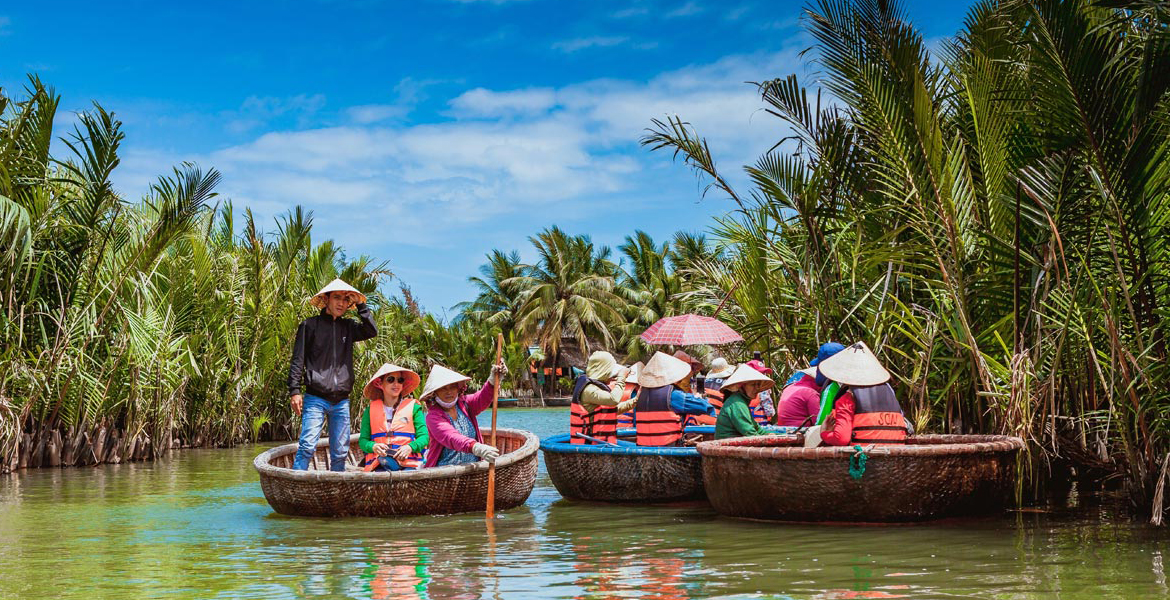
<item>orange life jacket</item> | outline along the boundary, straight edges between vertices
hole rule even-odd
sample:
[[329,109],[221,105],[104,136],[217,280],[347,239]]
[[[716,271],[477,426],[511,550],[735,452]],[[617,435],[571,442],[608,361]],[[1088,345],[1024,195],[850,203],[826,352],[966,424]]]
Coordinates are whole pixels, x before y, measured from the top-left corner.
[[637,396],[637,413],[636,426],[638,446],[672,446],[682,437],[682,424],[679,415],[672,411],[670,405],[670,398],[673,386],[668,385],[655,388],[643,388]]
[[[619,429],[635,428],[635,409],[630,410],[617,416],[617,425]],[[624,403],[634,396],[638,389],[637,384],[627,381],[625,390],[623,394],[622,402]]]
[[752,418],[760,425],[766,425],[770,424],[770,420],[768,416],[764,411],[761,397],[757,395],[756,397],[752,398],[749,404],[749,407]]
[[683,427],[696,426],[714,426],[717,421],[718,415],[722,408],[725,397],[720,388],[715,388],[705,387],[704,394],[710,405],[715,408],[715,415],[709,415],[705,414],[697,415],[685,415],[683,422]]
[[725,400],[725,396],[721,389],[722,388],[713,389],[709,388],[705,388],[704,392],[708,401],[716,410],[716,415],[721,409]]
[[616,433],[618,425],[616,406],[597,406],[591,410],[586,410],[580,400],[583,390],[589,385],[594,385],[609,393],[610,389],[606,383],[581,375],[576,381],[571,399],[570,412],[570,443],[575,444],[593,443],[573,434],[581,434],[613,443],[617,441]]
[[848,391],[852,395],[855,406],[851,439],[851,443],[864,444],[904,444],[906,437],[905,419],[892,388],[887,382],[876,386],[850,387]]
[[[413,414],[416,403],[415,399],[408,398],[399,401],[392,418],[389,431],[387,431],[385,419],[385,408],[382,400],[371,400],[369,411],[371,438],[374,443],[388,443],[390,447],[390,456],[400,448],[413,442],[416,437]],[[425,460],[422,452],[412,452],[407,459],[397,461],[404,468],[420,468]],[[379,466],[378,455],[369,452],[365,457],[364,471],[372,471]]]

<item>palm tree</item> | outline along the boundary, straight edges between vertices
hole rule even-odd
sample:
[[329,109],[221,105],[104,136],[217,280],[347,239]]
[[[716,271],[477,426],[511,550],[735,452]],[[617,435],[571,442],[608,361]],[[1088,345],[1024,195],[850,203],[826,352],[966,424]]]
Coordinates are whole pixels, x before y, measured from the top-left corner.
[[481,321],[501,330],[509,342],[513,341],[515,335],[516,315],[519,304],[520,290],[516,278],[526,275],[518,251],[507,253],[500,250],[494,250],[487,257],[489,262],[479,268],[481,277],[473,276],[468,279],[479,291],[474,301],[458,303],[454,308],[460,312],[460,318]]
[[623,300],[614,290],[619,268],[609,258],[609,247],[596,248],[587,236],[571,236],[554,226],[530,238],[540,258],[536,264],[522,266],[526,274],[505,280],[503,284],[520,288],[517,327],[525,339],[533,339],[559,366],[562,341],[567,338],[574,339],[586,353],[591,350],[592,340],[600,340],[603,347],[613,347],[615,325],[624,321],[621,312]]

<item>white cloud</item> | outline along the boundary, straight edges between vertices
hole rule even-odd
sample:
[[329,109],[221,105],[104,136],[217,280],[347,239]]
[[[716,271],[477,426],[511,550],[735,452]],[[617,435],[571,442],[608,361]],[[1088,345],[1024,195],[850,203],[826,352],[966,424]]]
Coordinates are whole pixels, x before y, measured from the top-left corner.
[[[585,215],[604,206],[629,211],[629,194],[642,195],[661,186],[653,180],[661,176],[685,181],[690,175],[671,167],[667,154],[651,155],[637,143],[654,117],[679,114],[705,136],[724,171],[735,177],[739,165],[753,160],[784,134],[775,120],[763,115],[755,88],[742,82],[786,75],[797,62],[796,52],[744,55],[660,74],[649,81],[595,80],[556,88],[470,89],[450,100],[448,120],[417,125],[378,117],[393,112],[387,105],[364,105],[347,108],[350,125],[269,132],[244,143],[199,156],[141,152],[126,155],[118,189],[138,190],[183,159],[220,169],[225,174],[220,193],[253,210],[265,221],[298,203],[319,211],[322,235],[377,240],[393,222],[396,242],[428,246],[457,245],[490,223],[494,229],[527,214]],[[259,99],[251,104],[271,110],[275,104]],[[346,246],[362,252],[362,245],[346,241]],[[435,235],[437,224],[447,233]]]
[[11,34],[11,19],[6,16],[0,16],[0,36],[6,36]]
[[477,88],[466,92],[449,102],[458,115],[472,117],[500,117],[513,115],[530,114],[546,111],[555,105],[555,92],[550,88],[532,88],[500,92],[481,88]]
[[325,96],[321,94],[301,94],[292,97],[250,96],[243,101],[239,109],[229,114],[227,128],[234,133],[244,133],[259,128],[280,117],[293,116],[299,120],[298,124],[302,126],[325,105]]
[[672,18],[684,17],[696,15],[704,11],[703,7],[693,0],[690,0],[682,6],[666,13],[665,17]]
[[351,120],[358,124],[370,124],[395,119],[401,119],[409,112],[408,108],[400,105],[386,104],[369,104],[350,107],[346,109],[346,113]]
[[622,45],[629,42],[629,38],[624,36],[592,36],[590,37],[578,38],[556,42],[552,46],[553,49],[568,53],[572,53],[585,49],[597,47],[612,47]]

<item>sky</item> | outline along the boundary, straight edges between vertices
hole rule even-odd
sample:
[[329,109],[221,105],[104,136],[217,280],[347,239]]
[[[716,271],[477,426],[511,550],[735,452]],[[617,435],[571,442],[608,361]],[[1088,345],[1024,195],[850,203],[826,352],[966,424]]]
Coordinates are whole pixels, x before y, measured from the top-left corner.
[[[99,103],[123,122],[126,137],[113,181],[123,197],[135,201],[174,166],[188,160],[223,173],[219,199],[253,211],[266,232],[276,231],[276,219],[298,204],[314,213],[314,242],[335,239],[351,258],[364,254],[387,263],[397,277],[382,284],[388,294],[407,284],[426,310],[453,317],[452,305],[476,295],[469,281],[492,249],[519,250],[524,260],[536,260],[529,237],[552,224],[614,248],[639,228],[662,242],[679,230],[706,232],[715,217],[732,209],[731,201],[714,190],[705,197],[693,173],[665,151],[652,152],[638,143],[655,117],[680,116],[706,137],[719,167],[740,191],[749,188],[740,166],[751,163],[786,134],[781,122],[765,113],[752,83],[795,74],[814,86],[817,74],[800,52],[811,46],[802,18],[804,1],[632,0],[252,0],[184,2],[63,0],[51,3],[0,3],[0,87],[21,96],[27,73],[37,73],[62,96],[55,133],[65,137],[75,126],[77,113]],[[967,6],[941,2],[910,2],[906,10],[929,43],[958,32]]]

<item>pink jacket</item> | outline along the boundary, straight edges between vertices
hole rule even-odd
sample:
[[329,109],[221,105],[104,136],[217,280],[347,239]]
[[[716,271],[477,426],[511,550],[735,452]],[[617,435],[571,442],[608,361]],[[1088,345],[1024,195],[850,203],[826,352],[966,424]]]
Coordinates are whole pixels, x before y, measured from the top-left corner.
[[816,384],[814,378],[805,375],[784,389],[781,394],[778,405],[778,425],[785,426],[798,426],[815,424],[810,421],[806,423],[806,419],[811,415],[814,419],[819,412],[821,403],[820,399],[821,389]]
[[493,399],[493,385],[489,380],[477,393],[460,396],[457,400],[457,406],[467,414],[476,430],[476,438],[472,439],[459,433],[443,408],[433,404],[426,415],[427,432],[430,437],[424,468],[436,466],[444,447],[468,453],[476,442],[483,442],[476,416],[490,407]]

